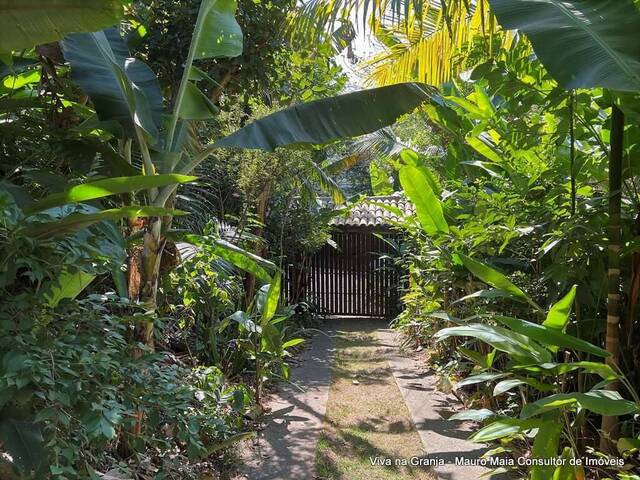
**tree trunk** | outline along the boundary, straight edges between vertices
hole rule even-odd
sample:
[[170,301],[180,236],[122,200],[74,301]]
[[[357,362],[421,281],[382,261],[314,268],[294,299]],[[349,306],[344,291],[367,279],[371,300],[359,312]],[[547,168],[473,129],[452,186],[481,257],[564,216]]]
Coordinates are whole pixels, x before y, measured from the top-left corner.
[[[271,181],[268,181],[263,187],[258,199],[256,215],[261,225],[265,223],[268,204],[271,192]],[[255,294],[256,278],[254,274],[247,274],[244,284],[245,284],[245,306],[248,307],[253,299]],[[255,253],[260,256],[264,254],[262,247],[258,244],[255,249]],[[256,236],[261,237],[264,229],[260,226],[255,233]]]
[[[158,285],[162,255],[166,240],[162,238],[162,218],[156,217],[150,219],[145,228],[142,247],[136,247],[131,254],[129,259],[128,292],[131,301],[143,303],[147,310],[153,312],[156,308]],[[152,319],[147,319],[135,325],[135,341],[141,343],[151,350],[155,350],[154,335],[154,324]],[[135,436],[139,436],[142,432],[144,412],[140,409],[136,414],[136,422],[131,433]],[[135,347],[132,353],[133,358],[140,358],[143,354],[143,350]],[[121,441],[121,448],[123,452],[130,452],[131,448],[126,441]]]
[[576,152],[575,147],[575,92],[571,90],[569,106],[570,116],[570,173],[571,195],[571,213],[574,217],[576,213],[576,184],[575,161]]
[[[611,133],[611,144],[609,164],[609,196],[608,259],[608,290],[607,313],[606,348],[610,355],[606,362],[617,370],[619,358],[619,348],[620,337],[619,333],[620,321],[620,283],[621,203],[624,124],[624,114],[615,104],[612,108]],[[604,416],[602,419],[600,449],[606,452],[614,452],[614,443],[618,436],[618,418],[614,416]],[[615,383],[608,387],[612,390],[617,390],[619,386]]]

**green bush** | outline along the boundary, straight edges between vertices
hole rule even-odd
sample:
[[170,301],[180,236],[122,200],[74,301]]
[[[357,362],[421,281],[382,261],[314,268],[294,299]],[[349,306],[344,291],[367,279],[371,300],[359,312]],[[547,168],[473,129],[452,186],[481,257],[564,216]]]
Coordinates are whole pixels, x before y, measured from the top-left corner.
[[[38,315],[34,328],[21,328],[20,319],[3,318],[0,340],[0,349],[4,352],[0,369],[0,440],[19,471],[28,478],[86,478],[96,471],[106,471],[126,454],[150,455],[149,461],[161,469],[164,456],[170,453],[193,458],[207,457],[215,448],[217,443],[235,434],[241,426],[241,415],[248,401],[248,393],[241,387],[228,387],[220,370],[213,368],[191,368],[169,354],[148,352],[139,344],[141,355],[132,355],[133,324],[147,315],[136,307],[95,296],[86,300],[62,304],[56,311],[25,310],[28,315]],[[138,422],[142,430],[134,434]],[[141,414],[145,421],[137,422]]]

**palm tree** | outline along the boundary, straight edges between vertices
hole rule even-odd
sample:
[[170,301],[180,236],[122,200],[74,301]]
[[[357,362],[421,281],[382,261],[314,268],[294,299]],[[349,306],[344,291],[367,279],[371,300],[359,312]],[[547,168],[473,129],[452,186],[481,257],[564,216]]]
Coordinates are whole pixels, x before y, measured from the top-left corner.
[[448,81],[467,67],[467,59],[476,38],[484,42],[484,56],[488,58],[492,54],[493,36],[499,34],[504,47],[508,48],[514,36],[505,34],[500,30],[487,0],[312,0],[300,8],[291,24],[294,38],[311,39],[335,31],[338,23],[342,25],[355,21],[371,31],[384,50],[363,64],[368,73],[367,84],[386,85],[408,81],[418,81],[433,85],[438,85]]

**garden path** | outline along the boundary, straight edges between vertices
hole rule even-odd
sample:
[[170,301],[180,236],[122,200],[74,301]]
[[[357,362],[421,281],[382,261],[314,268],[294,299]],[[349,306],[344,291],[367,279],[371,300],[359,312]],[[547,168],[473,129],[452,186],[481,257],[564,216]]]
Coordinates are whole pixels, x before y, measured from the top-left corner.
[[[399,399],[403,399],[417,433],[412,451],[421,451],[421,457],[428,459],[441,458],[449,463],[429,469],[429,477],[444,480],[469,480],[478,478],[487,471],[480,467],[456,465],[452,463],[455,457],[477,458],[486,450],[468,441],[469,427],[446,420],[460,406],[454,397],[437,392],[435,376],[430,374],[422,362],[401,351],[396,333],[388,328],[386,322],[357,319],[339,319],[327,321],[326,335],[316,334],[301,355],[299,364],[292,369],[292,377],[304,391],[287,384],[271,399],[269,406],[272,410],[260,435],[243,452],[243,477],[250,480],[296,480],[300,479],[343,480],[368,480],[372,478],[428,478],[418,475],[401,476],[374,466],[364,479],[360,470],[354,469],[352,474],[338,469],[330,476],[318,476],[316,469],[319,442],[324,442],[327,431],[334,426],[334,418],[330,419],[331,427],[324,422],[330,394],[333,412],[336,392],[344,392],[344,378],[341,388],[337,387],[341,375],[337,374],[335,364],[336,340],[340,351],[336,353],[342,364],[341,354],[345,348],[344,335],[354,331],[370,337],[375,345],[375,355],[383,356],[374,360],[384,362]],[[359,435],[367,432],[357,432],[357,427],[353,432]],[[371,390],[367,390],[366,396],[371,396]],[[354,379],[353,385],[361,383]],[[381,369],[376,365],[376,373]]]
[[243,472],[247,480],[304,480],[313,478],[316,445],[322,432],[331,378],[331,363],[333,356],[335,333],[333,322],[329,322],[323,333],[316,333],[298,358],[299,362],[291,371],[291,377],[300,388],[287,384],[283,384],[276,395],[271,398],[268,405],[271,410],[264,429],[243,453]]

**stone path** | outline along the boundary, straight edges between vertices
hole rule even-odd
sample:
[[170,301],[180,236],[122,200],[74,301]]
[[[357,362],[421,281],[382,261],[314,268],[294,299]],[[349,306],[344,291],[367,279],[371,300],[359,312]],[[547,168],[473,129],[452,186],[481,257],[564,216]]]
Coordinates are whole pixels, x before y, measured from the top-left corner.
[[448,463],[442,466],[433,467],[440,480],[458,480],[477,479],[490,470],[479,466],[463,466],[454,464],[456,456],[472,460],[479,458],[488,449],[465,439],[472,433],[468,424],[446,420],[456,412],[454,408],[459,404],[458,400],[437,390],[436,386],[437,378],[427,371],[423,362],[401,353],[397,333],[389,329],[379,329],[378,334],[384,345],[394,350],[395,354],[390,355],[389,362],[395,378],[410,412],[429,458],[442,458]]
[[248,480],[299,480],[313,479],[316,445],[322,431],[331,379],[331,361],[333,357],[334,331],[330,322],[324,334],[318,333],[309,341],[307,347],[299,357],[300,363],[291,370],[291,378],[303,391],[289,384],[283,384],[278,394],[268,404],[272,410],[267,419],[265,428],[244,454],[244,465],[242,470]]
[[[334,352],[334,334],[344,320],[328,321],[327,335],[316,334],[310,342],[310,346],[300,355],[300,363],[292,369],[291,377],[304,391],[289,385],[283,385],[280,391],[269,404],[273,412],[268,416],[265,429],[244,453],[243,470],[246,480],[298,480],[315,478],[314,468],[317,442],[322,431],[331,378],[331,362]],[[441,458],[451,462],[457,457],[477,458],[487,449],[466,440],[470,433],[469,428],[446,419],[454,412],[455,398],[437,392],[435,376],[429,373],[421,362],[401,353],[395,331],[387,329],[380,322],[377,333],[383,346],[389,349],[389,364],[429,458]],[[480,467],[457,466],[452,463],[434,468],[440,480],[466,480],[477,479],[488,471]],[[372,324],[363,321],[363,327]]]

